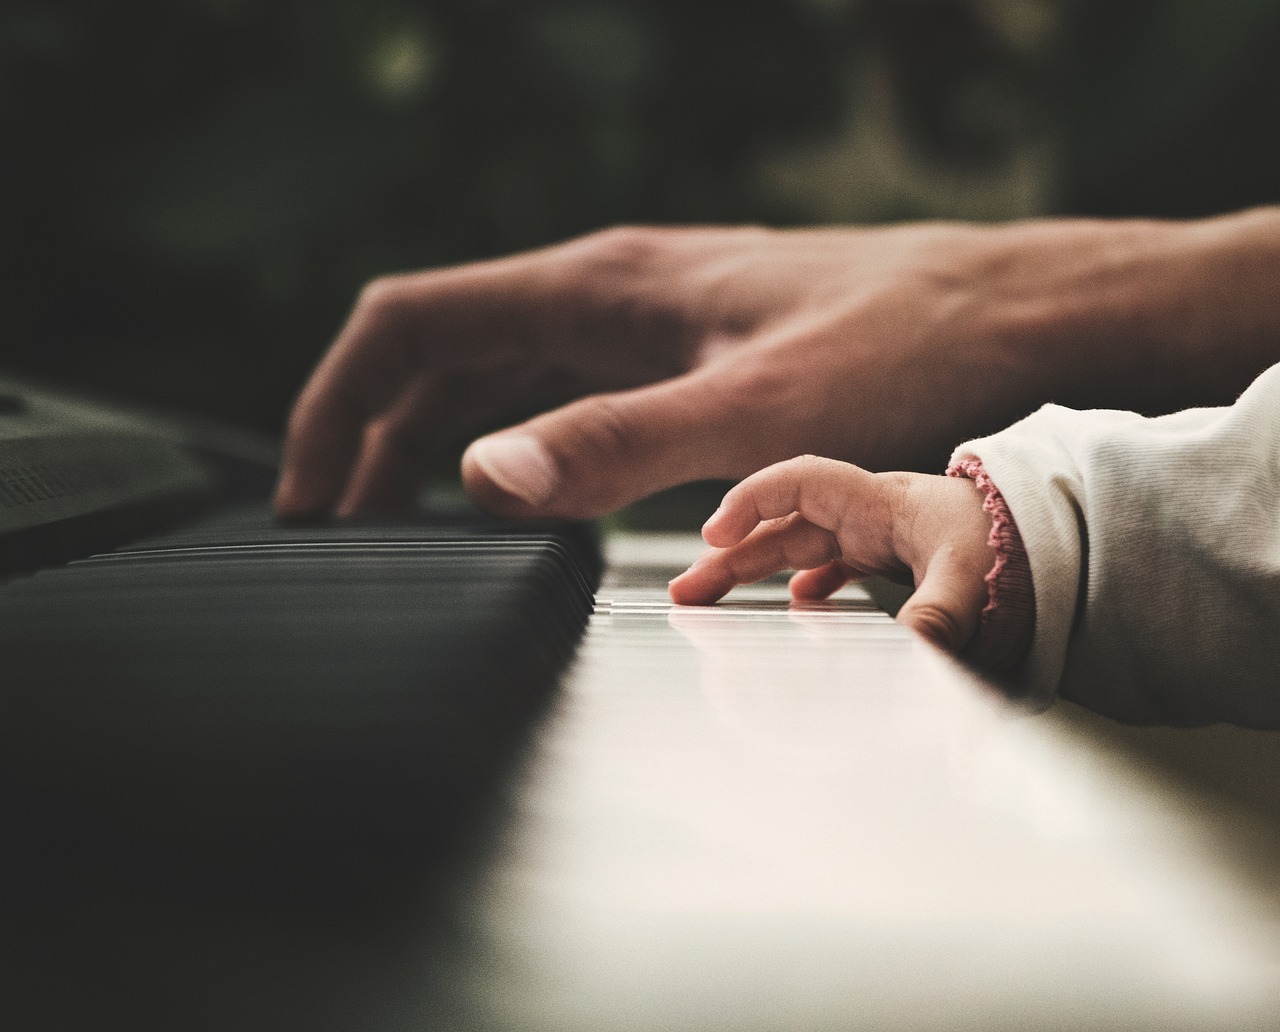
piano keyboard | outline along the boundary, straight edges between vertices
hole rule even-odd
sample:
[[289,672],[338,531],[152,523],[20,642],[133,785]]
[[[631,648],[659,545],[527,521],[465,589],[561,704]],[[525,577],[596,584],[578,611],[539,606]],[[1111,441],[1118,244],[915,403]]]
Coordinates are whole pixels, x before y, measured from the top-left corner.
[[[60,836],[131,836],[130,864],[140,845],[170,877],[192,862],[272,884],[329,884],[331,859],[404,853],[414,865],[448,852],[481,791],[498,777],[572,654],[591,610],[600,561],[586,527],[534,528],[425,519],[397,524],[278,528],[262,510],[247,510],[0,585],[0,771],[48,812]],[[79,831],[68,812],[94,814]],[[109,851],[110,841],[80,844]]]
[[[1050,716],[1024,717],[852,592],[830,605],[791,609],[778,582],[740,591],[710,610],[671,607],[663,586],[700,549],[695,539],[611,538],[609,567],[574,657],[552,684],[441,685],[414,662],[427,613],[485,607],[487,575],[474,573],[475,593],[440,592],[417,552],[476,558],[463,533],[377,528],[275,530],[251,518],[177,535],[1,587],[0,638],[23,659],[23,693],[41,736],[31,742],[4,716],[3,782],[35,803],[56,798],[55,820],[8,823],[0,980],[10,1024],[26,1029],[482,1029],[498,1032],[825,1030],[1037,1032],[1272,1032],[1280,1005],[1280,895],[1241,879],[1226,858],[1232,849],[1262,849],[1257,829],[1220,804],[1201,808]],[[485,802],[477,757],[504,770],[492,805],[455,808],[493,818],[463,864],[433,868],[452,798]],[[508,635],[557,623],[531,588],[522,618],[494,617]],[[13,874],[13,858],[34,833],[46,859],[61,844],[69,860]],[[512,565],[536,581],[559,561],[517,547]],[[60,637],[33,622],[28,606],[83,624]],[[517,662],[500,643],[467,661],[493,671]],[[83,607],[65,585],[122,579]],[[140,731],[136,701],[162,699],[177,695]],[[159,654],[190,673],[165,681],[145,657]],[[452,700],[434,719],[413,695]],[[52,681],[37,676],[38,652],[51,653]],[[58,728],[76,728],[82,743],[58,742]],[[219,631],[204,621],[224,601]]]
[[[613,538],[596,611],[554,706],[540,723],[502,840],[458,923],[470,933],[433,958],[433,977],[414,994],[421,1014],[440,1015],[437,1025],[514,1032],[679,1029],[726,1032],[748,1029],[1023,1032],[1202,1032],[1271,1032],[1280,1013],[1280,897],[1240,879],[1226,861],[1227,845],[1257,834],[1224,804],[1197,810],[1134,764],[1073,734],[1054,714],[1029,716],[896,624],[855,587],[828,603],[792,607],[782,580],[737,590],[715,608],[673,607],[663,585],[702,550],[694,535]],[[464,1019],[430,1009],[444,1000]]]
[[485,1029],[494,1032],[797,1029],[1191,1032],[1274,1032],[1280,998],[1280,848],[1249,815],[1175,791],[1050,714],[1029,719],[892,622],[856,590],[831,604],[792,609],[779,582],[738,591],[713,609],[672,608],[664,584],[702,549],[694,537],[615,536],[595,607],[600,555],[585,528],[508,526],[446,519],[281,529],[258,506],[138,542],[191,507],[264,498],[275,476],[273,447],[222,429],[136,416],[0,381],[0,1022],[20,1030],[147,1029]]

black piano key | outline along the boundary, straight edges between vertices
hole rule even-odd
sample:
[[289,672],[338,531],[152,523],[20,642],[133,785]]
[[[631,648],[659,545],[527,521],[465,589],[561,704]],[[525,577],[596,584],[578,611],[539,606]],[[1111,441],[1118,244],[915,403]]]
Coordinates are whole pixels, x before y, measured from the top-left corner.
[[30,576],[0,587],[0,770],[29,817],[47,811],[58,838],[118,856],[172,873],[193,868],[302,886],[351,870],[352,855],[425,864],[451,853],[552,691],[588,617],[599,560],[586,541],[543,529],[435,524],[278,528],[260,514],[241,514]]

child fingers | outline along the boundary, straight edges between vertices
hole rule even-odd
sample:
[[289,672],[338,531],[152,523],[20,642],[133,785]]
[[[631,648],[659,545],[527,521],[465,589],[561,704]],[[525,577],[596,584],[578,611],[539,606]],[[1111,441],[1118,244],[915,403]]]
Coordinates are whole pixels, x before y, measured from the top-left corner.
[[669,585],[670,596],[677,604],[702,605],[714,603],[738,584],[753,583],[781,570],[811,568],[826,565],[838,555],[838,546],[830,533],[798,517],[767,523],[733,546],[709,552]]
[[695,606],[712,605],[727,594],[735,585],[731,578],[727,577],[721,569],[714,567],[708,562],[699,561],[671,581],[668,586],[669,597],[676,605]]
[[834,560],[822,566],[797,572],[790,580],[790,590],[793,600],[800,602],[825,600],[851,580],[859,579],[864,575],[854,570],[839,560]]
[[858,511],[873,495],[874,475],[848,463],[807,455],[769,466],[747,478],[727,493],[720,507],[703,526],[703,538],[714,547],[727,548],[743,540],[760,523],[797,513],[810,523],[828,531],[837,531],[851,511]]

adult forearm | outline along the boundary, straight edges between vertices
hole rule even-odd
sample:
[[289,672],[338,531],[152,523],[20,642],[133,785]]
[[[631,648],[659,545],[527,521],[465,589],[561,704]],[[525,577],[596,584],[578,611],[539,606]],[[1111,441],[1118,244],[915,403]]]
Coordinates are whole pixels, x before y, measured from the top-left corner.
[[1268,207],[1187,225],[1188,246],[1191,250],[1186,317],[1170,329],[1180,347],[1189,379],[1220,396],[1223,402],[1233,401],[1262,371],[1280,361],[1280,207]]
[[1011,353],[1026,351],[1042,356],[1032,377],[1043,377],[1039,400],[1053,400],[1080,408],[1117,407],[1155,414],[1192,406],[1229,403],[1262,371],[1280,359],[1280,208],[1266,208],[1200,221],[1042,221],[1009,225],[1000,232],[1009,235],[999,260],[1009,263],[1005,304],[990,307],[991,331]]

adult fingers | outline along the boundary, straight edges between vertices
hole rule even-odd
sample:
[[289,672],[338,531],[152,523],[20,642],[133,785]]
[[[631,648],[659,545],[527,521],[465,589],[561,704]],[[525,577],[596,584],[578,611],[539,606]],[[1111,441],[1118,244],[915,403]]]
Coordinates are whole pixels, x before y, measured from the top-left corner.
[[[470,425],[516,401],[539,362],[529,310],[543,309],[553,257],[536,252],[452,269],[385,277],[366,286],[339,335],[310,378],[296,404],[287,431],[275,507],[283,516],[301,516],[340,507],[363,507],[385,499],[411,497],[422,472],[412,457],[429,452],[450,429]],[[458,395],[459,383],[484,385]]]
[[361,512],[390,512],[408,508],[420,489],[435,441],[450,419],[452,406],[433,380],[423,379],[411,385],[388,411],[368,422],[364,428],[358,456],[352,463],[346,484],[335,507],[337,515],[346,516]]
[[743,446],[731,396],[701,370],[634,390],[589,396],[473,442],[462,459],[463,483],[469,495],[482,507],[498,515],[588,518],[607,513],[646,495],[689,480],[729,476],[739,473]]
[[287,428],[275,501],[276,512],[283,517],[307,516],[331,509],[347,489],[354,465],[365,448],[370,426],[410,381],[416,362],[407,328],[407,291],[390,279],[371,283],[361,295],[338,338],[317,367],[295,405]]
[[285,439],[274,503],[277,514],[284,518],[308,517],[331,508],[346,484],[348,473],[360,448],[364,425],[364,418],[359,405],[348,396],[335,392],[323,399],[301,399],[295,407]]

